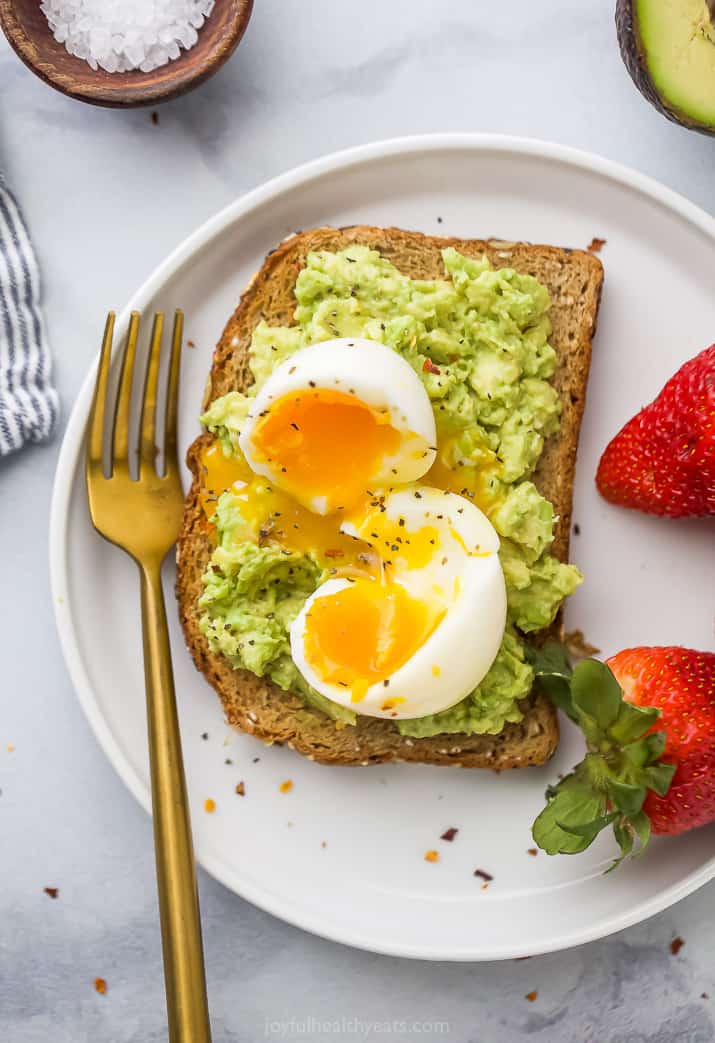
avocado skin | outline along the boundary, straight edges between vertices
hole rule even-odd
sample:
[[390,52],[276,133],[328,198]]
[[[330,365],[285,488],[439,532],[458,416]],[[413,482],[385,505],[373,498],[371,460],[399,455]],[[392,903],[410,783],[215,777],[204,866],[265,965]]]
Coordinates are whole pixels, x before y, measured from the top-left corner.
[[703,125],[672,105],[659,93],[650,76],[639,34],[636,13],[634,9],[634,0],[617,0],[615,16],[618,40],[622,59],[631,78],[642,95],[652,104],[655,109],[670,120],[687,129],[693,130],[708,136],[715,136],[715,129]]

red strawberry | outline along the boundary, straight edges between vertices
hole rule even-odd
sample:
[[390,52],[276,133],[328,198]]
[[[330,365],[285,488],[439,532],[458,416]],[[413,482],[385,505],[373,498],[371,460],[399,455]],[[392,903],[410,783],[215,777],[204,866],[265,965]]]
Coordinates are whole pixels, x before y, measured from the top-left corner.
[[606,661],[622,688],[624,698],[633,705],[656,707],[662,715],[650,731],[664,730],[666,738],[662,759],[677,766],[667,794],[663,798],[650,789],[642,806],[650,819],[653,832],[659,834],[676,834],[715,820],[715,654],[674,647],[640,648],[622,651]]
[[612,503],[654,514],[675,517],[715,514],[715,343],[682,366],[666,384],[656,399],[629,421],[608,445],[601,458],[596,477],[596,484],[602,495]]
[[539,682],[552,700],[582,728],[589,751],[572,773],[547,790],[547,804],[533,825],[534,840],[550,854],[584,851],[603,828],[611,824],[624,857],[632,851],[636,838],[643,848],[651,833],[674,834],[715,821],[715,654],[674,647],[643,647],[624,650],[604,663],[591,659],[582,660],[572,671],[561,646],[548,645],[530,654]]

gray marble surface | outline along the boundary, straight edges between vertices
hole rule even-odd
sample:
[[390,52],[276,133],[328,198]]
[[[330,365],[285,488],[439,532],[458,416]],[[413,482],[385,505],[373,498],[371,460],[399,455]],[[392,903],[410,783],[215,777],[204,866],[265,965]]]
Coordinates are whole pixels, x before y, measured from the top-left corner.
[[[480,0],[365,0],[351,4],[322,0],[257,0],[254,17],[238,54],[207,86],[161,109],[158,126],[147,111],[105,111],[70,102],[41,84],[0,42],[0,164],[26,212],[42,263],[47,316],[66,413],[94,354],[105,311],[121,305],[161,258],[196,225],[239,194],[278,172],[328,151],[388,136],[442,130],[510,132],[563,142],[602,153],[653,175],[706,207],[712,207],[715,141],[686,132],[657,116],[634,90],[618,58],[611,0],[578,5],[569,0],[488,4]],[[47,573],[47,518],[59,440],[0,463],[0,628],[3,668],[0,690],[0,1039],[5,1043],[148,1043],[166,1038],[150,824],[99,751],[73,695],[54,630]],[[639,927],[568,953],[492,965],[429,964],[369,955],[309,936],[249,906],[203,874],[200,881],[215,1042],[252,1041],[273,1037],[335,1040],[377,1038],[376,1021],[389,1039],[437,1038],[427,1022],[447,1022],[442,1035],[455,1043],[501,1040],[700,1043],[714,1039],[715,943],[711,927],[715,884]],[[97,974],[109,982],[104,997],[92,988]],[[677,957],[668,948],[676,934],[686,941]],[[323,1031],[308,1018],[342,1023]],[[42,893],[45,885],[60,887],[57,901]]]

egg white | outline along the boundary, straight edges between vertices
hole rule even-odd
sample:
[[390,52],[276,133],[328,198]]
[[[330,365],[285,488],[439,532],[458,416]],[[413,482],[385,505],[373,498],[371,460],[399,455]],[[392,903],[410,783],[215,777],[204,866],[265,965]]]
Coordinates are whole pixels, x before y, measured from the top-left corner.
[[[403,586],[413,598],[442,605],[446,613],[425,642],[389,678],[388,687],[381,680],[370,686],[363,700],[352,702],[350,689],[325,681],[306,659],[304,639],[311,605],[319,598],[335,594],[350,582],[342,578],[327,579],[310,597],[290,628],[291,656],[306,681],[324,696],[362,715],[392,719],[421,717],[448,709],[475,689],[491,666],[500,647],[506,623],[506,589],[498,554],[500,538],[485,515],[469,499],[420,484],[385,495],[384,506],[391,519],[405,518],[403,533],[408,536],[426,525],[437,529],[438,535],[433,557],[421,568],[410,567],[396,554],[389,578]],[[369,541],[369,519],[366,525],[343,524],[343,530]],[[396,699],[405,700],[384,709],[385,702]]]
[[[428,471],[435,459],[436,432],[434,414],[427,394],[419,378],[407,361],[391,349],[379,343],[362,338],[342,338],[316,344],[299,350],[277,367],[259,391],[245,419],[239,438],[240,447],[253,472],[268,478],[279,488],[286,486],[279,467],[260,458],[252,441],[257,419],[267,411],[275,401],[293,392],[315,388],[329,389],[350,394],[374,410],[388,409],[391,425],[405,436],[397,452],[382,459],[380,467],[370,479],[372,485],[401,484],[416,481]],[[325,496],[316,496],[306,500],[306,505],[316,513],[325,514],[329,508]]]

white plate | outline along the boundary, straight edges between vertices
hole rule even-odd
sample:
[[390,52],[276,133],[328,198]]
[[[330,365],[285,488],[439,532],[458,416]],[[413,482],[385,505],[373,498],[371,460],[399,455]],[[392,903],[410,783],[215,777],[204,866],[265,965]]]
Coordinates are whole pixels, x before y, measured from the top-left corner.
[[[584,570],[587,582],[570,604],[567,619],[607,653],[637,643],[711,644],[711,528],[704,522],[671,523],[608,507],[594,492],[593,477],[600,451],[622,422],[654,395],[676,366],[712,341],[715,326],[715,221],[674,193],[611,162],[554,145],[497,137],[445,135],[385,142],[328,157],[278,178],[230,205],[180,246],[137,293],[117,327],[121,337],[129,309],[186,309],[188,338],[197,346],[184,352],[180,435],[185,448],[198,432],[197,413],[213,347],[241,292],[269,249],[293,230],[324,224],[372,223],[461,236],[486,236],[585,247],[593,236],[603,237],[606,279],[580,451],[574,516],[581,533],[572,540],[572,557]],[[572,946],[628,926],[670,905],[715,876],[715,833],[712,828],[653,843],[644,859],[603,877],[613,848],[607,837],[579,857],[530,856],[530,823],[542,804],[545,785],[581,757],[581,743],[567,727],[557,756],[547,767],[503,774],[403,765],[356,770],[321,767],[284,748],[268,748],[225,727],[216,697],[188,660],[173,607],[171,566],[166,569],[166,587],[196,848],[200,863],[226,886],[275,915],[321,935],[370,950],[419,958],[480,960],[516,957]],[[102,747],[128,787],[148,811],[149,797],[137,577],[129,559],[94,535],[88,519],[82,479],[81,448],[94,374],[89,374],[72,413],[58,466],[51,520],[51,566],[58,625],[64,652],[79,698]],[[484,890],[474,868],[490,872],[495,880]],[[459,827],[453,844],[438,839],[448,827]],[[441,853],[437,865],[422,858],[433,847]],[[213,816],[202,810],[207,796],[218,804]],[[292,792],[280,794],[279,783],[290,777]],[[245,781],[246,797],[233,792],[239,779]]]

